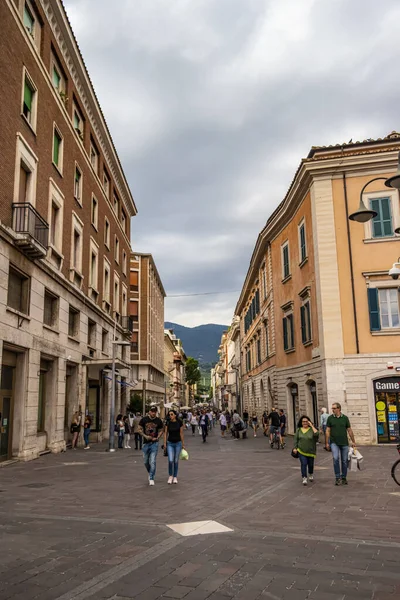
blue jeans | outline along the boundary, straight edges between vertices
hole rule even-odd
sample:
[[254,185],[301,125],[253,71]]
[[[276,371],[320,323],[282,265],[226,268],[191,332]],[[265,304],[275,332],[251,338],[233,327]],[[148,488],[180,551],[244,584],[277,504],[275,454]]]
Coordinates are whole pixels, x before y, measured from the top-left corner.
[[345,478],[347,477],[347,466],[349,449],[349,445],[343,446],[339,446],[335,443],[331,441],[330,445],[332,453],[333,459],[334,470],[336,479]]
[[158,451],[158,442],[151,442],[143,444],[143,448],[142,448],[145,467],[149,474],[149,479],[154,481],[156,470],[156,459]]
[[179,460],[180,453],[182,449],[182,442],[181,441],[177,442],[167,442],[168,464],[169,476],[177,477],[178,472]]
[[307,466],[308,468],[308,473],[309,475],[313,475],[314,465],[314,457],[310,457],[302,455],[299,451],[298,453],[299,458],[301,465],[301,473],[303,478],[307,478]]
[[89,444],[90,428],[85,428],[84,431],[84,440],[85,446],[88,446]]
[[123,448],[124,432],[123,430],[119,430],[118,435],[118,448]]

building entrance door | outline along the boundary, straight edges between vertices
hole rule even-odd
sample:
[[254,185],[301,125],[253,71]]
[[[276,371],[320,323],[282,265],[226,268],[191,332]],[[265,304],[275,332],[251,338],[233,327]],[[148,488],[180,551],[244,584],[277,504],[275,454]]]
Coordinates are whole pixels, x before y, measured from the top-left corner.
[[100,387],[98,383],[89,382],[89,391],[87,411],[92,420],[91,426],[91,430],[97,432],[101,431],[100,405]]
[[0,391],[0,462],[1,462],[11,459],[12,449],[11,451],[12,446],[11,442],[12,432],[13,394],[13,378],[14,368],[3,364],[2,367],[2,371]]
[[292,399],[292,406],[293,428],[293,432],[297,431],[297,426],[300,415],[299,399],[298,392],[298,388],[297,384],[292,384],[290,388],[290,391]]
[[398,442],[400,434],[400,377],[389,377],[374,381],[375,410],[377,431],[378,443],[394,443]]

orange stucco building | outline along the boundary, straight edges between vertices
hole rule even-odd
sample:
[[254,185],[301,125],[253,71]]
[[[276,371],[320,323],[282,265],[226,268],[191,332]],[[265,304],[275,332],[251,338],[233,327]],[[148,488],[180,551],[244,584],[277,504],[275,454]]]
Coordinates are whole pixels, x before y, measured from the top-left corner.
[[[392,443],[399,434],[400,408],[400,377],[396,370],[400,365],[399,285],[387,273],[400,254],[400,237],[394,232],[400,225],[399,191],[385,187],[384,180],[396,170],[400,141],[400,134],[394,132],[383,139],[325,147],[314,147],[300,165],[287,194],[259,234],[236,310],[241,326],[241,379],[243,406],[260,413],[274,405],[287,411],[289,432],[293,432],[300,414],[305,413],[316,421],[322,406],[330,408],[333,401],[341,402],[343,410],[349,417],[359,443]],[[374,219],[364,224],[349,221],[348,216],[358,208],[361,190],[369,180],[380,177],[366,188],[363,197],[364,203],[378,213]]]

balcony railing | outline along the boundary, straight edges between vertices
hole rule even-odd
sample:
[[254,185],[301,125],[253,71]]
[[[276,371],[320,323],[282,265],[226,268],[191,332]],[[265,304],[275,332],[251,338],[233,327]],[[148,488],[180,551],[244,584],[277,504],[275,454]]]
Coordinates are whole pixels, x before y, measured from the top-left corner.
[[120,319],[120,323],[122,328],[126,333],[131,334],[133,331],[133,324],[134,324],[133,320],[131,316],[121,316]]
[[46,255],[48,247],[49,225],[40,215],[30,203],[25,202],[23,203],[12,203],[13,219],[12,229],[19,235],[15,242],[21,249],[21,250],[31,258],[40,258]]

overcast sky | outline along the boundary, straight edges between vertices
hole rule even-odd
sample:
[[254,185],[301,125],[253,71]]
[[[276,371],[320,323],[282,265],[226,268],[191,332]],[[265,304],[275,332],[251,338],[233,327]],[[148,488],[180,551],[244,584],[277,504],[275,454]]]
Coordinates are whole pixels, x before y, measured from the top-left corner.
[[400,127],[399,36],[400,0],[193,0],[63,0],[128,179],[139,213],[132,221],[132,247],[139,251],[152,253],[168,295],[216,292],[220,294],[165,299],[165,319],[189,326],[207,323],[230,323],[258,233],[287,190],[298,164],[312,146],[383,136]]

